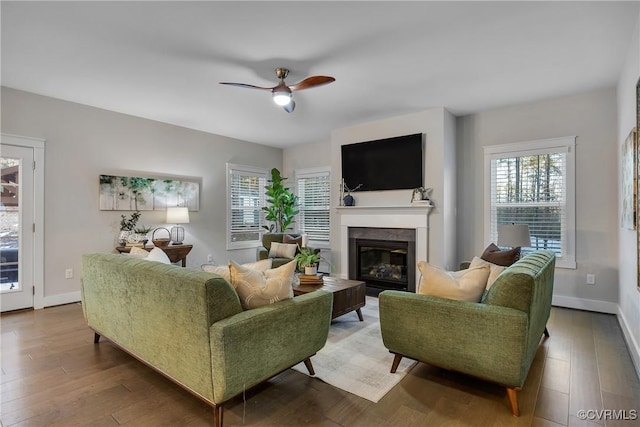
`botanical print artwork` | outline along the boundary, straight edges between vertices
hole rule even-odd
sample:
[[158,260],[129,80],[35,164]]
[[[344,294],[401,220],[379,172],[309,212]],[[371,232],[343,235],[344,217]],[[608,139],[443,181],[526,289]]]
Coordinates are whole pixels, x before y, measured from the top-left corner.
[[635,128],[624,141],[622,148],[622,202],[621,227],[628,229],[636,229],[636,214],[635,210],[637,193],[636,156]]
[[191,211],[199,211],[199,182],[194,182],[169,179],[156,179],[137,177],[129,177],[106,175],[100,175],[100,198],[99,202],[100,210],[113,210],[122,211],[137,210],[141,211],[164,210],[168,207],[185,206]]

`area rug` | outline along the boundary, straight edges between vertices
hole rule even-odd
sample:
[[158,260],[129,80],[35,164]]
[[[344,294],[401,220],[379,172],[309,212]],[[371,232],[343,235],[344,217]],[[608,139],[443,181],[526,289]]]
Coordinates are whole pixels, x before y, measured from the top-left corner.
[[[365,321],[360,322],[355,312],[343,315],[332,321],[327,342],[324,348],[311,358],[316,377],[329,384],[373,402],[377,402],[388,392],[415,366],[416,362],[406,358],[402,359],[396,373],[391,374],[390,370],[394,356],[383,346],[379,323],[378,298],[366,296],[366,306],[361,309]],[[301,363],[292,368],[298,371],[308,375],[306,367]]]

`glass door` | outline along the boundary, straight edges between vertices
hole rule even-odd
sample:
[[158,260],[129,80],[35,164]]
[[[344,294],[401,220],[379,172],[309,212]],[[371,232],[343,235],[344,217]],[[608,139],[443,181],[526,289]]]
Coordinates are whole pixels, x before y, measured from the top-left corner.
[[30,148],[1,144],[0,149],[0,188],[1,192],[0,209],[0,299],[1,311],[6,311],[33,307],[34,295],[33,259],[34,253],[34,173],[33,169],[34,161],[34,150]]

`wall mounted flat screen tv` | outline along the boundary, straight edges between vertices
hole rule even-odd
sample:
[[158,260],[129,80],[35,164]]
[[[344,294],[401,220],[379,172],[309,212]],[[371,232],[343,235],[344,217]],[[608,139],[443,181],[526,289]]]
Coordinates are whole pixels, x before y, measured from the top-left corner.
[[366,191],[412,189],[423,186],[423,134],[415,134],[358,143],[342,146],[342,176],[346,185],[352,189],[361,184],[359,191]]

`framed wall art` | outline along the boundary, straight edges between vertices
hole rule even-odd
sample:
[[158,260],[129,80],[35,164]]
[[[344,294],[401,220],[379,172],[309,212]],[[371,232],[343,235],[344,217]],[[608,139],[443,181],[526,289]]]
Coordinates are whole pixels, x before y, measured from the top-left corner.
[[178,179],[117,176],[111,175],[99,175],[99,210],[129,211],[145,211],[164,210],[168,207],[185,206],[191,211],[199,211],[199,182]]

